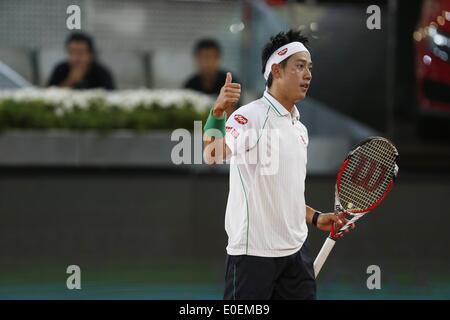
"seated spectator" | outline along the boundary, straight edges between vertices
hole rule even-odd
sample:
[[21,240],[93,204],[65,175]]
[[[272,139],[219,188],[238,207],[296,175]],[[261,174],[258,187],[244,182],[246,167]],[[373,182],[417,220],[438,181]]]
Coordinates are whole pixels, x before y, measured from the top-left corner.
[[83,89],[102,88],[110,90],[115,88],[113,78],[110,72],[96,60],[96,55],[93,41],[89,35],[77,32],[70,34],[66,41],[66,47],[68,55],[68,60],[61,63],[55,67],[48,82],[48,86],[52,86],[67,87],[75,89]]
[[[194,48],[194,57],[197,67],[197,73],[187,80],[183,87],[185,88],[195,90],[206,94],[210,94],[216,96],[220,93],[221,87],[224,85],[226,77],[226,72],[220,69],[221,48],[215,40],[209,39],[205,39],[198,41]],[[233,75],[233,82],[239,82],[237,78]]]

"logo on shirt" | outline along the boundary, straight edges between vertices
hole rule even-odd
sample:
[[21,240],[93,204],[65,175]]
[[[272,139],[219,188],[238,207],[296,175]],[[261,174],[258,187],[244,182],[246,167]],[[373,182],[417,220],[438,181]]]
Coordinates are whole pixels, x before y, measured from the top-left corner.
[[277,53],[278,55],[282,56],[287,53],[288,49],[289,48],[285,48],[283,49]]
[[234,118],[239,124],[243,124],[243,125],[247,123],[248,122],[247,118],[244,117],[244,116],[237,114],[234,117]]
[[230,133],[234,138],[237,138],[239,136],[239,132],[235,129],[233,127],[227,126],[226,127],[226,131]]
[[302,135],[300,136],[303,143],[304,144],[306,145],[307,144],[305,139]]

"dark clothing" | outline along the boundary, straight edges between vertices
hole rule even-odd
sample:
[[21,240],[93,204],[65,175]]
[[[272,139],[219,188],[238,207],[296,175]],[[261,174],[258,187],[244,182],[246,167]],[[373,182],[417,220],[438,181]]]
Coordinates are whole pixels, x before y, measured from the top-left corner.
[[[203,85],[201,77],[198,73],[189,78],[184,85],[184,88],[189,89],[190,89],[201,92],[207,94],[217,95],[219,94],[221,89],[225,82],[226,76],[226,72],[222,71],[219,71],[217,76],[215,82],[211,88],[204,88]],[[233,82],[238,83],[239,81],[233,75]]]
[[308,300],[316,300],[316,285],[314,273],[313,263],[306,241],[300,250],[296,253],[290,256],[273,258],[269,257],[261,257],[245,255],[227,256],[224,300],[266,300],[270,299],[279,300],[297,299]]
[[[101,88],[110,90],[115,89],[115,86],[113,78],[110,72],[103,66],[97,62],[93,62],[88,70],[85,75],[84,79],[73,86],[74,89],[86,89]],[[48,86],[60,86],[63,81],[68,77],[70,71],[70,67],[68,62],[62,62],[54,68],[54,69],[48,83]]]

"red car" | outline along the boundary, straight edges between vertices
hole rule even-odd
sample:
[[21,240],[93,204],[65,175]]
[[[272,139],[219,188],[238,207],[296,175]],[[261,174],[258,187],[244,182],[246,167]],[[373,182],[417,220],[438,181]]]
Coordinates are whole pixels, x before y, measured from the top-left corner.
[[425,0],[423,2],[420,21],[417,29],[414,33],[414,38],[416,41],[416,76],[418,88],[418,100],[419,108],[422,120],[426,119],[428,123],[431,118],[450,118],[450,0]]

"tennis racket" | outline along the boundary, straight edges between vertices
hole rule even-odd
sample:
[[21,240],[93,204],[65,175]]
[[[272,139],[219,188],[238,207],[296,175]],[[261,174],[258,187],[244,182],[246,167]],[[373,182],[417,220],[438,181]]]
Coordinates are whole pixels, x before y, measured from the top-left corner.
[[379,205],[385,198],[392,188],[398,173],[399,168],[397,164],[398,154],[397,150],[393,144],[387,139],[380,137],[371,137],[356,145],[349,153],[341,166],[337,175],[335,187],[335,205],[334,210],[335,214],[343,213],[348,220],[348,222],[338,230],[332,227],[330,234],[324,243],[314,263],[315,276],[317,277],[323,265],[334,246],[337,239],[341,236],[343,232],[359,219]]

